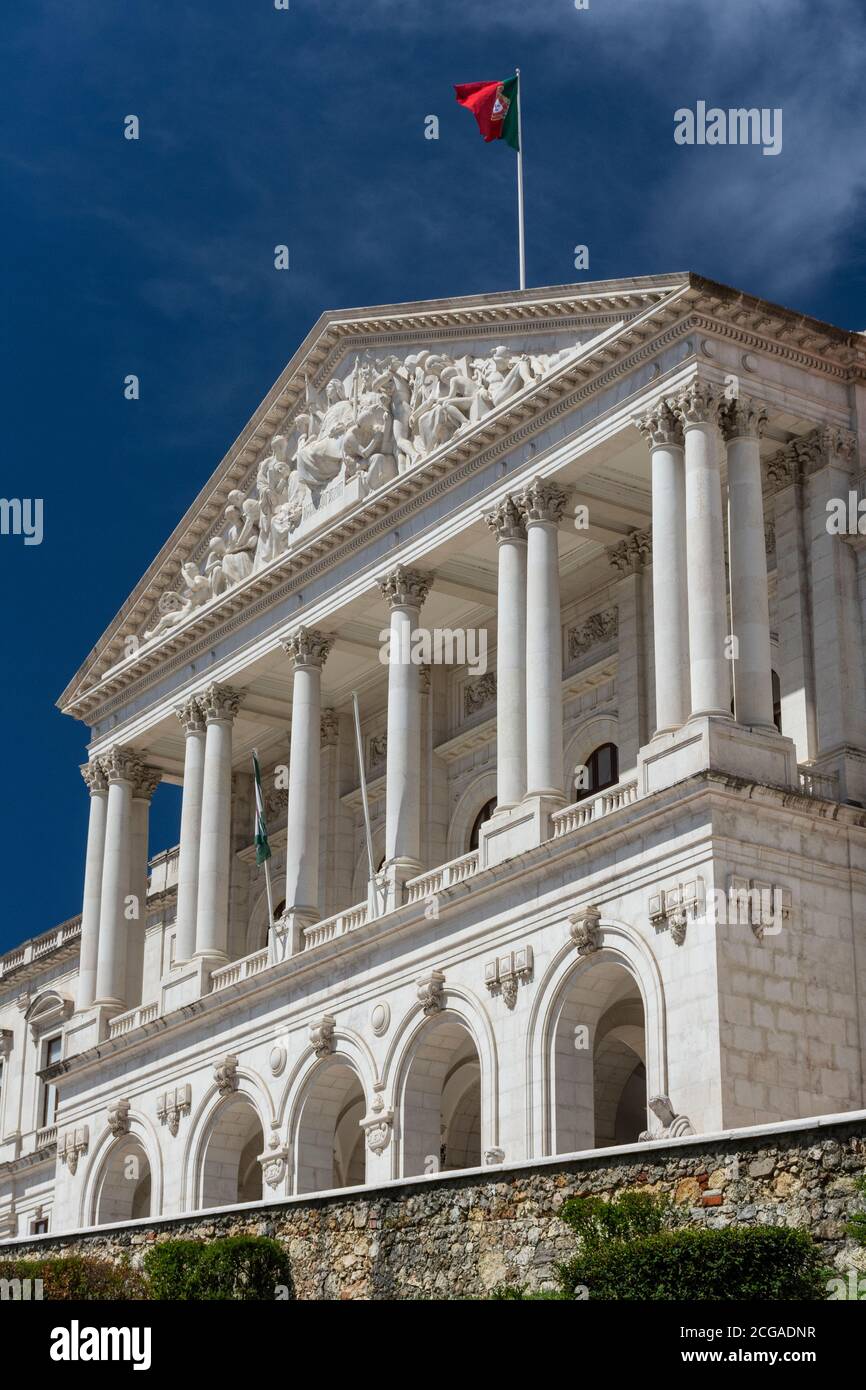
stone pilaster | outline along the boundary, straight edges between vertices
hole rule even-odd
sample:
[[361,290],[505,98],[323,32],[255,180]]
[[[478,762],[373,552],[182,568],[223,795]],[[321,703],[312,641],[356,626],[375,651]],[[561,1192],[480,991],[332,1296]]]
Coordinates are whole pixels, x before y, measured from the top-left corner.
[[507,497],[491,512],[485,515],[484,521],[497,538],[498,556],[497,698],[497,810],[502,811],[519,804],[527,790],[526,753],[527,728],[526,705],[526,667],[527,535],[523,516],[512,497]]
[[646,664],[647,658],[644,592],[644,571],[651,555],[650,532],[636,529],[625,539],[608,550],[608,559],[620,577],[616,584],[618,624],[617,704],[619,769],[622,776],[636,767],[639,749],[649,738]]

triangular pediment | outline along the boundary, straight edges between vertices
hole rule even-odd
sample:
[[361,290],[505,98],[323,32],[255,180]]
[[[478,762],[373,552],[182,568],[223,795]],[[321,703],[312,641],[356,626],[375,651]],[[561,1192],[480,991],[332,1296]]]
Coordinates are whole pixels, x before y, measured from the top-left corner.
[[[713,296],[730,306],[747,302],[745,296],[684,273],[330,313],[322,316],[227,453],[57,703],[64,710],[85,718],[89,708],[162,660],[218,611],[234,611],[259,595],[274,573],[291,562],[292,554],[377,501],[383,503],[432,469],[447,469],[449,458],[495,433],[557,391],[684,314],[695,300]],[[754,313],[768,308],[751,299]]]

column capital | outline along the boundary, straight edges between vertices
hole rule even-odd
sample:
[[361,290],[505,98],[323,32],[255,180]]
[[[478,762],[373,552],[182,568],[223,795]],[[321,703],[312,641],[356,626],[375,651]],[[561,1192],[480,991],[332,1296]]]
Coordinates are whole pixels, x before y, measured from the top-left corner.
[[668,397],[666,403],[681,422],[684,430],[692,426],[709,424],[713,425],[718,424],[721,411],[726,402],[720,387],[700,379],[695,379],[673,397]]
[[100,756],[98,760],[101,766],[109,784],[121,781],[135,782],[142,769],[142,763],[136,751],[129,747],[116,745]]
[[724,403],[720,413],[720,427],[727,443],[737,439],[747,439],[758,440],[762,436],[768,417],[768,411],[763,403],[747,396],[740,396]]
[[391,609],[406,607],[420,608],[427,598],[432,582],[432,576],[424,572],[398,565],[393,570],[378,581],[380,590]]
[[149,765],[141,764],[137,770],[133,783],[133,797],[137,799],[150,800],[163,775],[161,770]]
[[561,519],[568,499],[568,491],[560,487],[557,483],[541,478],[536,478],[524,489],[516,499],[517,505],[522,513],[527,526],[544,523],[557,525]]
[[311,629],[301,626],[288,637],[280,640],[280,645],[293,663],[295,669],[312,667],[321,669],[333,644],[333,636],[323,633],[317,629]]
[[634,423],[651,449],[658,447],[683,447],[682,424],[667,401],[659,400],[641,416],[634,419]]
[[195,697],[208,724],[222,722],[232,723],[238,711],[243,697],[241,692],[229,686],[213,683]]
[[608,548],[607,553],[610,565],[624,574],[640,572],[643,566],[651,561],[652,553],[651,531],[635,529],[622,541]]
[[513,497],[507,496],[490,511],[484,514],[483,519],[488,528],[495,534],[499,543],[506,541],[526,541],[526,533],[524,517]]
[[174,712],[186,735],[203,732],[205,725],[205,715],[198,696],[192,696],[180,705],[176,706]]
[[99,760],[95,759],[81,766],[79,770],[91,795],[107,792],[108,782],[107,775]]

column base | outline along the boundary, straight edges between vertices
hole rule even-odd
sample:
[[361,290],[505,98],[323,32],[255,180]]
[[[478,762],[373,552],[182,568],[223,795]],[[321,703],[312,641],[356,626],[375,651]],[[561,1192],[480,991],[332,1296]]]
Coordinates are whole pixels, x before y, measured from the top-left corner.
[[321,919],[317,909],[294,906],[284,912],[282,917],[269,928],[268,939],[269,965],[276,964],[285,959],[303,952],[305,944],[304,932],[306,928],[311,926]]
[[498,808],[490,820],[481,826],[479,834],[479,869],[491,867],[526,851],[551,838],[552,830],[550,819],[552,814],[566,806],[565,797],[560,793],[528,794],[519,805],[508,808]]
[[112,1018],[125,1011],[125,1007],[114,1004],[95,1003],[75,1013],[66,1025],[63,1034],[63,1055],[64,1059],[76,1056],[108,1038],[109,1024]]
[[370,885],[368,904],[375,916],[380,916],[398,909],[405,902],[405,885],[407,881],[420,875],[423,870],[420,861],[402,855],[385,863],[374,881]]
[[680,729],[672,733],[657,734],[638,754],[638,775],[640,793],[644,795],[668,787],[706,770],[724,772],[758,783],[795,789],[799,787],[796,750],[793,742],[778,733],[748,728],[737,724],[728,716],[712,717],[694,716]]
[[160,986],[160,1012],[164,1014],[200,999],[210,992],[210,981],[211,971],[226,962],[222,960],[214,960],[203,956],[193,958],[174,967],[171,973],[162,980]]

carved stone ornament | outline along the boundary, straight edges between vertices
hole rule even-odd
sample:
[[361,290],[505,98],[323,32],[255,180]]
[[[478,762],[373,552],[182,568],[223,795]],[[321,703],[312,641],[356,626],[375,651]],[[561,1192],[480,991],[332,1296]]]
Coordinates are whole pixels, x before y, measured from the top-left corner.
[[649,898],[649,914],[650,922],[657,932],[669,931],[672,939],[678,947],[684,943],[689,922],[703,916],[706,910],[705,888],[703,879],[699,876],[653,894]]
[[660,1128],[640,1132],[639,1141],[646,1141],[686,1136],[696,1134],[688,1116],[676,1114],[668,1096],[656,1096],[649,1100],[648,1107],[660,1122]]
[[128,1099],[123,1098],[115,1101],[109,1105],[107,1122],[110,1131],[115,1138],[128,1133],[130,1128],[130,1122],[129,1118],[130,1104]]
[[505,1151],[500,1147],[492,1147],[484,1150],[483,1160],[485,1166],[497,1166],[502,1164],[505,1159]]
[[136,799],[149,801],[162,779],[162,771],[157,768],[142,764],[139,768],[133,781],[133,795]]
[[613,641],[618,633],[618,607],[612,608],[593,614],[582,623],[569,629],[567,635],[569,660],[577,660],[593,648]]
[[390,608],[420,608],[427,598],[433,578],[424,572],[399,565],[379,581],[379,589]]
[[242,692],[236,690],[231,687],[214,683],[207,687],[197,698],[207,723],[230,722],[234,720],[242,701]]
[[58,1143],[57,1154],[59,1159],[67,1168],[71,1175],[75,1175],[80,1157],[87,1153],[89,1145],[89,1127],[85,1125],[65,1132]]
[[301,626],[290,636],[281,640],[281,646],[296,667],[322,667],[333,644],[333,637],[316,629],[311,629]]
[[769,414],[764,404],[746,396],[739,396],[734,399],[726,402],[721,411],[720,422],[723,435],[728,442],[739,438],[758,439],[762,436]]
[[272,1075],[276,1077],[281,1075],[285,1068],[288,1056],[286,1047],[281,1044],[277,1044],[271,1050],[269,1056],[269,1067]]
[[335,710],[330,707],[322,711],[320,719],[320,733],[322,746],[331,747],[338,743],[339,735],[339,718]]
[[332,1054],[334,1050],[334,1040],[335,1020],[330,1014],[325,1014],[316,1022],[310,1024],[310,1039],[317,1057],[322,1058]]
[[429,975],[424,977],[417,982],[417,997],[426,1016],[433,1016],[442,1011],[445,1006],[444,992],[445,976],[442,971],[434,970]]
[[388,1146],[391,1140],[393,1131],[393,1110],[384,1108],[384,1104],[380,1096],[373,1105],[374,1113],[361,1121],[361,1125],[365,1132],[367,1146],[374,1154],[381,1155]]
[[161,1123],[167,1126],[171,1135],[176,1138],[179,1130],[180,1120],[183,1115],[189,1115],[191,1108],[191,1087],[189,1083],[185,1083],[173,1089],[160,1094],[157,1101],[157,1116]]
[[176,706],[174,712],[186,735],[203,732],[205,725],[205,715],[198,697],[191,697],[181,704]]
[[225,1096],[237,1091],[239,1083],[238,1070],[238,1057],[233,1054],[227,1054],[221,1061],[214,1064],[214,1078],[220,1095]]
[[661,447],[682,447],[683,443],[682,423],[666,401],[660,400],[642,416],[634,420],[635,425],[643,436],[650,448]]
[[136,752],[131,748],[120,746],[114,746],[100,756],[99,761],[109,783],[124,781],[134,782],[142,770],[142,764]]
[[489,512],[484,514],[484,522],[496,536],[498,541],[526,541],[526,534],[524,516],[514,499],[509,495]]
[[857,436],[849,431],[834,427],[821,426],[802,436],[796,437],[766,460],[764,467],[766,476],[776,491],[802,480],[834,461],[839,461],[847,469],[857,458]]
[[517,497],[516,502],[524,517],[526,525],[545,523],[558,524],[563,515],[568,498],[568,492],[555,483],[544,479],[536,478]]
[[289,1150],[283,1148],[273,1152],[267,1152],[259,1156],[259,1162],[262,1168],[263,1182],[272,1189],[277,1189],[285,1179],[288,1169]]
[[583,956],[593,953],[599,949],[601,944],[601,913],[597,906],[590,905],[569,916],[570,928],[570,935],[579,955]]
[[464,701],[464,716],[469,717],[492,705],[496,701],[497,687],[496,673],[491,671],[473,681],[467,682],[463,689]]
[[670,408],[678,417],[684,426],[703,424],[717,424],[725,399],[721,390],[713,384],[699,380],[694,380],[674,397],[668,398],[667,403]]
[[512,1010],[517,1002],[520,982],[527,983],[533,978],[533,951],[531,946],[527,944],[514,950],[503,953],[485,964],[484,973],[485,985],[492,996],[501,995],[507,1007]]
[[637,573],[651,560],[652,555],[651,534],[650,530],[639,530],[635,529],[624,540],[609,548],[607,553],[610,564],[624,574]]
[[80,771],[91,795],[107,792],[108,780],[106,772],[99,760],[96,759],[81,766]]

